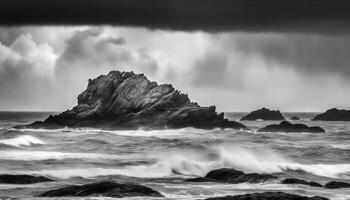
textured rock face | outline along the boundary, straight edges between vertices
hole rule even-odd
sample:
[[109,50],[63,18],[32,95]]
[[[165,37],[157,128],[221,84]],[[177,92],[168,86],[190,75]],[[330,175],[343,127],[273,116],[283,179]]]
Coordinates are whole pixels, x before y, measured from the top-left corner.
[[220,182],[233,184],[244,183],[244,182],[255,183],[267,181],[272,179],[276,179],[277,177],[267,174],[250,173],[246,174],[242,171],[237,170],[229,168],[222,168],[220,169],[216,169],[211,171],[207,173],[205,177],[195,178],[185,180],[188,182]]
[[3,174],[1,175],[0,176],[0,183],[13,184],[29,184],[43,182],[47,182],[54,181],[50,179],[42,176],[21,175]]
[[87,89],[78,96],[78,105],[72,109],[55,116],[51,116],[43,122],[35,122],[30,126],[35,128],[38,127],[55,128],[67,126],[72,127],[94,127],[110,129],[136,129],[141,127],[153,129],[164,128],[179,128],[188,127],[205,128],[209,129],[217,127],[222,128],[233,128],[240,129],[246,127],[242,124],[224,119],[224,113],[217,114],[215,110],[215,106],[207,107],[201,107],[196,103],[191,102],[186,94],[183,94],[176,90],[169,84],[158,85],[156,82],[151,82],[142,74],[135,74],[132,72],[126,72],[112,71],[107,75],[102,75],[93,80],[89,80]]
[[285,119],[282,115],[279,110],[272,110],[264,108],[257,110],[252,112],[245,116],[241,118],[241,121],[248,121],[263,120],[274,120],[278,121],[281,120],[285,120]]
[[334,108],[332,108],[323,113],[318,115],[313,118],[314,121],[320,120],[321,121],[350,121],[350,110],[345,110]]
[[160,193],[150,188],[144,186],[131,184],[121,184],[113,182],[106,181],[104,182],[100,182],[83,185],[79,186],[73,185],[74,186],[69,186],[55,190],[48,191],[39,195],[41,197],[58,197],[71,196],[82,197],[86,196],[101,197],[101,196],[106,197],[119,197],[117,198],[126,197],[144,196],[159,197],[163,197]]
[[286,121],[284,121],[279,124],[275,124],[269,125],[263,128],[258,130],[258,132],[287,132],[291,133],[302,132],[307,132],[314,133],[325,132],[325,130],[320,127],[317,126],[309,127],[303,124],[292,124]]
[[262,193],[257,193],[247,194],[232,196],[218,197],[205,199],[208,200],[327,200],[329,199],[317,196],[311,197],[303,196],[292,194],[285,193],[281,192],[266,192]]

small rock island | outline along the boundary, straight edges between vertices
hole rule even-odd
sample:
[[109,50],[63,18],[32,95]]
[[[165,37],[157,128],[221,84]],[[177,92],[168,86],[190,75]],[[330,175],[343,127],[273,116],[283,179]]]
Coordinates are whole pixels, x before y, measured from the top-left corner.
[[240,121],[248,121],[265,120],[273,120],[278,121],[285,120],[285,119],[282,114],[281,114],[279,110],[271,110],[266,108],[262,108],[257,110],[256,110],[241,118]]
[[322,128],[318,126],[308,126],[304,124],[294,124],[290,123],[287,121],[283,121],[279,124],[275,124],[269,125],[265,127],[258,130],[258,132],[280,132],[295,133],[300,132],[317,133],[324,132],[326,131]]
[[316,116],[311,120],[315,121],[350,121],[350,110],[346,110],[342,109],[333,108],[328,110],[327,111]]
[[132,72],[111,71],[108,75],[101,75],[93,80],[89,80],[87,89],[78,96],[78,105],[71,109],[56,115],[51,115],[44,121],[38,121],[23,127],[32,128],[51,128],[74,127],[90,127],[106,129],[137,129],[141,128],[150,129],[177,128],[192,127],[205,129],[220,128],[247,129],[244,125],[234,121],[230,121],[224,118],[224,113],[217,114],[215,106],[205,107],[201,107],[196,102],[191,102],[187,94],[183,94],[178,90],[174,89],[172,85],[168,84],[163,84],[159,85],[155,82],[149,81],[144,74],[136,74]]
[[294,116],[289,119],[295,121],[297,120],[300,120],[300,118],[296,116]]

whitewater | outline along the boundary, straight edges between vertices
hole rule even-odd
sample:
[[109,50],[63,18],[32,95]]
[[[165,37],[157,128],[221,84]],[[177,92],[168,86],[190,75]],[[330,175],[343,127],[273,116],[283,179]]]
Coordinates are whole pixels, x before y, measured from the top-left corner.
[[[183,182],[188,178],[203,176],[211,170],[225,167],[238,169],[248,173],[266,173],[276,175],[281,179],[285,177],[292,177],[315,181],[323,184],[334,179],[350,183],[350,122],[315,122],[310,120],[316,113],[283,113],[288,118],[295,115],[301,117],[301,124],[322,126],[327,133],[259,133],[255,130],[275,122],[260,121],[244,122],[250,131],[227,129],[222,130],[218,129],[208,130],[190,128],[148,131],[143,129],[137,130],[111,131],[83,128],[76,129],[68,128],[54,130],[38,129],[16,129],[11,127],[16,125],[25,124],[38,120],[45,119],[50,113],[0,113],[0,174],[18,174],[41,175],[55,179],[57,182],[18,185],[0,184],[0,198],[5,197],[23,199],[37,199],[34,195],[41,191],[45,191],[54,186],[70,183],[78,184],[91,181],[106,180],[115,180],[129,182],[135,182],[152,188],[162,193],[165,197],[160,199],[201,199],[209,197],[268,191],[279,191],[307,195],[317,195],[339,200],[350,199],[350,191],[346,189],[331,190],[300,185],[281,185],[277,180],[256,184],[243,183],[239,184],[195,183]],[[229,120],[237,120],[246,113],[224,113]],[[69,198],[73,199],[97,199],[95,198]]]

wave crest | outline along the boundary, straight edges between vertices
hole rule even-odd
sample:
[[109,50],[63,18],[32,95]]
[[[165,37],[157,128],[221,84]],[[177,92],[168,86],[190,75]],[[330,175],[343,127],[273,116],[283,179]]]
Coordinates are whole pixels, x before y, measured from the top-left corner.
[[1,144],[9,146],[18,147],[24,146],[41,145],[45,144],[46,143],[37,138],[30,135],[24,135],[9,139],[4,139],[0,140],[0,144]]

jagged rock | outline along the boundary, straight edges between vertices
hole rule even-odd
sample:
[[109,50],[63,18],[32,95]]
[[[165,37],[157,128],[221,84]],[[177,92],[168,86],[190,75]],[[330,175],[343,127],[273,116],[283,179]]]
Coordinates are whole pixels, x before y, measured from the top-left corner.
[[41,176],[22,175],[21,175],[3,174],[1,175],[0,176],[0,183],[9,184],[30,184],[42,182],[47,182],[54,181],[54,180]]
[[71,109],[60,114],[48,117],[44,122],[37,122],[25,127],[35,128],[39,128],[43,127],[47,128],[74,127],[92,127],[108,129],[134,129],[143,128],[154,129],[191,127],[208,129],[217,128],[224,128],[245,129],[245,126],[239,123],[225,119],[223,113],[217,114],[215,106],[205,107],[201,107],[196,103],[191,102],[186,94],[181,93],[173,88],[171,84],[165,84],[159,85],[155,82],[151,82],[142,74],[136,74],[132,72],[126,72],[112,71],[107,75],[102,75],[93,80],[89,80],[87,89],[78,96],[78,105]]
[[350,110],[346,110],[334,108],[330,109],[325,112],[318,115],[313,118],[314,121],[320,120],[321,121],[350,121]]
[[100,196],[107,197],[119,197],[117,198],[126,197],[144,196],[157,197],[162,197],[163,195],[156,191],[150,188],[144,186],[132,184],[121,184],[108,181],[101,182],[86,184],[81,186],[77,185],[68,186],[63,188],[52,190],[45,192],[39,195],[41,197],[61,197],[68,196],[83,197],[87,196],[100,197]]
[[320,127],[316,126],[309,127],[303,124],[292,124],[286,121],[283,121],[279,124],[275,124],[269,125],[265,127],[258,130],[258,132],[286,132],[290,133],[291,131],[292,133],[299,132],[307,132],[314,133],[325,132],[325,130]]
[[250,173],[246,174],[242,171],[237,170],[230,168],[222,168],[220,169],[216,169],[211,171],[207,173],[205,177],[201,178],[197,178],[189,179],[185,180],[188,182],[219,182],[235,184],[246,182],[253,183],[255,183],[267,181],[272,179],[276,179],[277,177],[267,174]]
[[281,192],[265,192],[261,193],[256,193],[239,195],[231,196],[217,197],[205,199],[208,200],[328,200],[327,198],[316,196],[311,197],[303,196],[292,194],[285,193]]
[[277,120],[275,121],[285,120],[285,119],[282,114],[281,114],[279,110],[272,110],[264,108],[257,110],[252,112],[245,116],[240,119],[242,121],[248,121],[265,120]]
[[328,182],[327,185],[326,183],[324,187],[330,189],[345,188],[350,188],[350,183],[342,182],[334,181],[330,181],[332,182]]
[[294,117],[290,118],[290,120],[300,120],[300,118],[296,116],[292,116]]
[[312,182],[308,182],[304,180],[293,178],[287,178],[281,181],[282,184],[299,184],[308,185],[314,187],[322,187],[322,185],[316,182],[310,181]]

